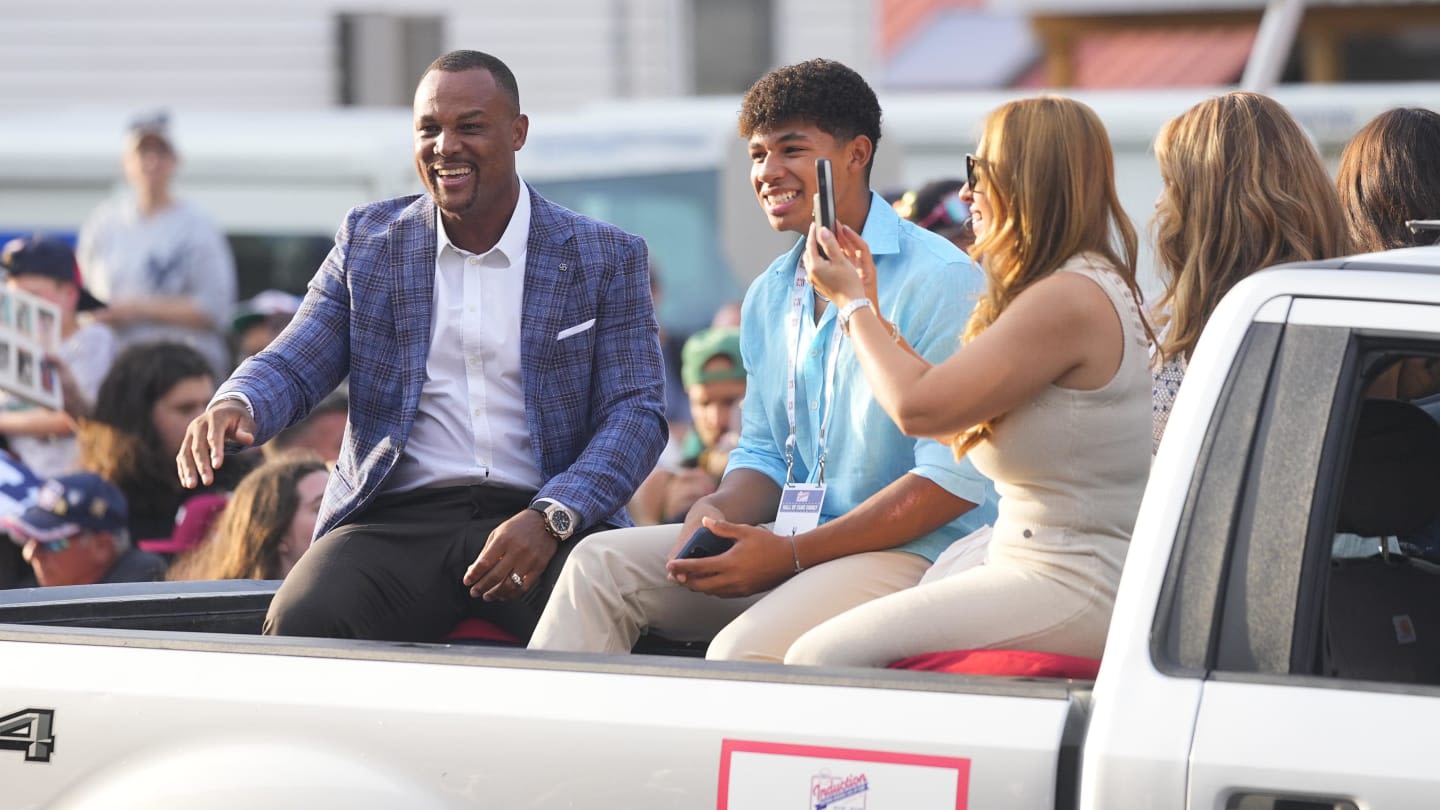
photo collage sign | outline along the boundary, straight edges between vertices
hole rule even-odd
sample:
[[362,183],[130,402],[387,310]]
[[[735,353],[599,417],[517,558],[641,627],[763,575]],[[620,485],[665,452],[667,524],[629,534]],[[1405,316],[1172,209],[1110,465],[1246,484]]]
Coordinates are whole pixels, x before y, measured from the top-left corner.
[[61,409],[63,405],[61,387],[56,370],[45,360],[46,352],[59,349],[59,310],[50,302],[22,291],[0,288],[0,389],[44,407]]

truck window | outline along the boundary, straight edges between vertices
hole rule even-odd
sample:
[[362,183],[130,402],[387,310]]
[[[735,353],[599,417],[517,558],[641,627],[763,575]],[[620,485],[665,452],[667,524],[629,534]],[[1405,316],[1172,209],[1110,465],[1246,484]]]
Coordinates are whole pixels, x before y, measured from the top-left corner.
[[1360,365],[1368,370],[1359,402],[1354,406],[1347,460],[1338,487],[1330,491],[1335,533],[1326,574],[1321,626],[1319,674],[1338,678],[1440,686],[1440,423],[1435,419],[1440,413],[1440,362],[1434,354],[1395,353],[1378,349],[1368,352]]
[[[1162,603],[1155,652],[1157,660],[1175,672],[1210,672],[1215,677],[1300,677],[1366,684],[1365,689],[1385,689],[1381,684],[1440,686],[1440,421],[1440,341],[1430,332],[1288,322],[1282,329],[1272,361],[1246,378],[1246,356],[1232,369],[1227,405],[1209,428],[1207,455],[1197,467],[1187,511],[1195,516],[1182,530],[1185,543],[1173,576],[1171,603]],[[1433,319],[1433,307],[1412,307],[1425,317]]]

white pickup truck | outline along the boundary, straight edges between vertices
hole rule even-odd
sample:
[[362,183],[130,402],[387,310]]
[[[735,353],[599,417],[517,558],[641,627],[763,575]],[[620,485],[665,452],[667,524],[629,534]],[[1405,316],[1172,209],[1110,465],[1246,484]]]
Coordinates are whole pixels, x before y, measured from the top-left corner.
[[1192,362],[1144,496],[1099,675],[1093,681],[888,670],[839,670],[715,663],[677,655],[583,656],[457,644],[366,643],[261,637],[257,632],[276,583],[147,584],[0,592],[0,808],[107,808],[534,808],[904,810],[935,808],[1310,810],[1440,807],[1440,568],[1426,559],[1426,530],[1440,508],[1440,426],[1402,399],[1372,399],[1386,368],[1440,357],[1440,248],[1419,248],[1263,272],[1239,285],[1214,315]]

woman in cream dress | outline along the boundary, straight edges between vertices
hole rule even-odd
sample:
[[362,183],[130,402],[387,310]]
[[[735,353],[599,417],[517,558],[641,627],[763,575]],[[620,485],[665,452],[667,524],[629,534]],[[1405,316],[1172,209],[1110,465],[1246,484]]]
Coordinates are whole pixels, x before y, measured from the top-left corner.
[[[1148,335],[1135,278],[1136,236],[1116,197],[1111,142],[1093,110],[1069,98],[1045,97],[1010,102],[989,115],[976,156],[967,157],[968,185],[960,192],[971,207],[977,241],[971,253],[984,269],[988,285],[965,330],[963,348],[936,367],[913,355],[869,303],[876,289],[873,263],[858,233],[813,230],[806,259],[812,282],[838,309],[878,401],[907,435],[947,437],[994,481],[1001,498],[985,564],[942,576],[851,610],[809,631],[790,647],[786,663],[883,666],[905,656],[952,649],[1010,648],[1099,658],[1150,461],[1151,380],[1147,357]],[[819,257],[817,242],[832,260]]]

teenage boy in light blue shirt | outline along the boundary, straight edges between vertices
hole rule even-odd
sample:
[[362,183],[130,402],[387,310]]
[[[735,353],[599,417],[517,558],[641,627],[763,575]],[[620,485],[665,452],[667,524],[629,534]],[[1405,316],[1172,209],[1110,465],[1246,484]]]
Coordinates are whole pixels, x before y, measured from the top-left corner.
[[[590,536],[572,552],[530,644],[532,648],[626,653],[646,631],[675,640],[710,640],[709,658],[781,661],[790,644],[808,629],[856,605],[914,585],[945,547],[994,520],[994,486],[942,443],[904,436],[875,401],[842,330],[841,315],[812,292],[799,265],[817,184],[815,160],[828,157],[833,167],[837,218],[862,232],[878,268],[877,309],[922,356],[937,364],[954,351],[984,279],[967,257],[946,240],[903,220],[867,185],[881,118],[874,93],[854,71],[833,61],[815,60],[774,70],[748,90],[738,125],[752,157],[752,186],[773,229],[801,234],[803,239],[751,284],[741,314],[741,346],[748,376],[741,435],[718,491],[697,501],[683,524],[612,531]],[[725,553],[701,559],[674,559],[683,544],[702,524],[735,544]]]

